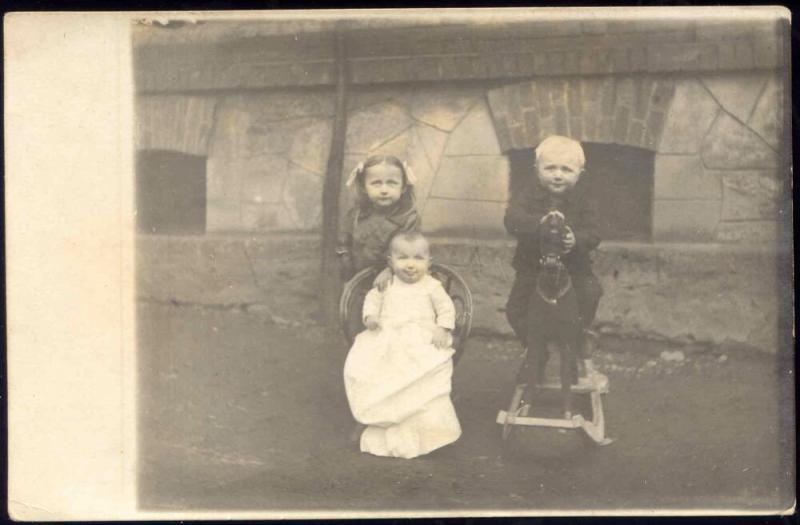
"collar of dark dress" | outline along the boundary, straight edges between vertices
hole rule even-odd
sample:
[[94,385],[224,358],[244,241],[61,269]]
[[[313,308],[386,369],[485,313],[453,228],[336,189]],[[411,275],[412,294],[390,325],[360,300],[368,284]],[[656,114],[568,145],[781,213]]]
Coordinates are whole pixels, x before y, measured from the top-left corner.
[[387,220],[399,226],[404,224],[408,218],[415,210],[414,201],[410,199],[401,198],[401,199],[394,207],[394,208],[386,213],[377,213],[369,206],[361,208],[358,213],[357,220],[363,220],[375,215],[383,217]]

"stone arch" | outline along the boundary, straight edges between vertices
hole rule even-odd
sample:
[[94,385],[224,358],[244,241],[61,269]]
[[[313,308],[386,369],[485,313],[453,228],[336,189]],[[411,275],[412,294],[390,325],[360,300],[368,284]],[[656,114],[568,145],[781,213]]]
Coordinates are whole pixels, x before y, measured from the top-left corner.
[[599,77],[541,78],[488,91],[488,99],[502,151],[535,147],[544,137],[554,134],[569,136],[579,141],[611,143],[656,150],[663,131],[667,113],[675,91],[675,81],[639,76],[607,76]]
[[[780,83],[774,73],[754,71],[734,74],[709,74],[666,78],[655,75],[614,75],[585,77],[538,78],[488,91],[487,97],[497,138],[503,152],[533,148],[548,134],[562,134],[581,141],[632,146],[649,150],[655,154],[652,222],[653,241],[704,241],[771,240],[775,237],[776,203],[780,193],[772,182],[780,178],[777,130],[783,116],[779,101]],[[762,126],[762,119],[771,123]]]
[[208,155],[209,138],[212,130],[216,99],[210,97],[171,95],[141,97],[137,102],[135,140],[137,150],[169,150],[191,155]]

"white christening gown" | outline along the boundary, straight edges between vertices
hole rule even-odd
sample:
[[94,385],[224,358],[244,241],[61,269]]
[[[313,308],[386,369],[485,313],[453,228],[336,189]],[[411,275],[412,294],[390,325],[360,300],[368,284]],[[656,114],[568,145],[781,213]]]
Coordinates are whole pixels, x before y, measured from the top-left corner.
[[360,439],[361,451],[381,456],[411,458],[428,453],[457,440],[462,431],[450,398],[454,350],[449,346],[444,349],[436,348],[431,342],[435,326],[453,329],[455,319],[454,305],[438,280],[428,275],[410,285],[394,277],[384,293],[372,288],[365,299],[363,318],[372,315],[379,317],[381,329],[374,331],[366,330],[357,336],[345,362],[344,377],[346,391],[351,410],[356,420],[367,425]]

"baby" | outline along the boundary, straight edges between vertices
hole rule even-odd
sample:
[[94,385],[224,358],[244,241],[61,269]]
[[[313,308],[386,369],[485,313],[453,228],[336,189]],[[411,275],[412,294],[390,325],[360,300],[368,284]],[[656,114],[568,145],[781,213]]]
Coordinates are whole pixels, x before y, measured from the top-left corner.
[[419,233],[397,233],[390,242],[389,264],[392,270],[391,280],[384,291],[374,288],[366,295],[363,311],[363,320],[367,329],[357,336],[347,358],[344,369],[344,381],[351,410],[356,420],[367,426],[360,438],[361,451],[377,455],[410,458],[425,454],[459,439],[461,429],[450,396],[453,366],[452,331],[455,325],[455,306],[439,281],[429,274],[430,254],[428,241]]

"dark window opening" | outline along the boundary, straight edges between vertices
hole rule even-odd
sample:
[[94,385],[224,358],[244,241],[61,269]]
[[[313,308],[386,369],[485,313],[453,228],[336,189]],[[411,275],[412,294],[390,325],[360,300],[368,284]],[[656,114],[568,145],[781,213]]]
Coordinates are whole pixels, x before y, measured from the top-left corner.
[[136,193],[137,227],[140,232],[180,234],[185,233],[204,233],[206,226],[206,158],[202,156],[189,155],[173,151],[157,150],[138,151],[136,162]]
[[[586,159],[586,170],[581,176],[575,191],[584,192],[596,212],[597,228],[603,240],[648,241],[652,239],[652,215],[655,153],[641,148],[601,143],[582,143]],[[533,148],[509,151],[510,174],[509,191],[513,194],[525,186],[535,174],[535,154]]]

